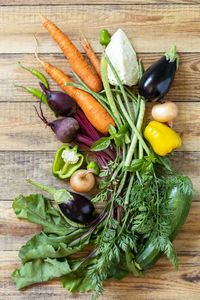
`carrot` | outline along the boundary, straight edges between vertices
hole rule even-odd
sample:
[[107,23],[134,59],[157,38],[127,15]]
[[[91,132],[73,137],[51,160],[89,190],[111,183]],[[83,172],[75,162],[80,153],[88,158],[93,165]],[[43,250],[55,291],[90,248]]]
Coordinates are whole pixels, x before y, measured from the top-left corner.
[[80,52],[74,45],[68,37],[68,36],[63,33],[58,27],[44,16],[40,14],[40,18],[43,25],[49,32],[53,38],[57,43],[67,58],[72,67],[74,71],[90,89],[96,92],[99,92],[102,88],[102,83],[100,79],[93,68],[91,67]]
[[92,65],[96,71],[100,79],[101,77],[100,66],[100,62],[90,45],[84,34],[82,34],[84,42],[84,45],[80,40],[80,43],[83,48],[84,49],[86,54]]
[[86,92],[74,87],[65,85],[65,82],[73,82],[70,78],[57,68],[48,63],[43,61],[38,58],[42,66],[45,70],[58,84],[64,91],[72,97],[85,114],[87,118],[94,127],[99,131],[104,134],[108,133],[109,124],[115,126],[115,124],[112,118],[108,112],[106,110],[93,96]]

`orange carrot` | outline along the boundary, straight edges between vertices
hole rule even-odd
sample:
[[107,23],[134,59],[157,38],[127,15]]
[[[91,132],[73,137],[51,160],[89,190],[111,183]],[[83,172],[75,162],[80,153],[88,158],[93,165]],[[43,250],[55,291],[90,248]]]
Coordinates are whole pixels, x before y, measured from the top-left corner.
[[102,83],[100,79],[93,68],[91,67],[80,52],[74,45],[68,37],[53,23],[44,16],[40,15],[41,22],[43,25],[49,32],[53,38],[57,43],[67,58],[72,67],[74,71],[83,81],[90,89],[96,92],[99,92],[102,88]]
[[60,70],[50,64],[39,59],[40,62],[42,66],[45,70],[58,84],[63,90],[73,98],[78,105],[83,111],[90,122],[97,130],[104,134],[108,133],[109,124],[115,125],[114,121],[110,115],[106,110],[93,96],[86,92],[74,87],[65,85],[65,82],[73,82],[71,79]]
[[84,44],[80,41],[81,46],[82,46],[86,53],[86,54],[92,65],[96,71],[100,79],[101,77],[100,66],[100,62],[90,45],[84,34],[82,34],[84,42]]

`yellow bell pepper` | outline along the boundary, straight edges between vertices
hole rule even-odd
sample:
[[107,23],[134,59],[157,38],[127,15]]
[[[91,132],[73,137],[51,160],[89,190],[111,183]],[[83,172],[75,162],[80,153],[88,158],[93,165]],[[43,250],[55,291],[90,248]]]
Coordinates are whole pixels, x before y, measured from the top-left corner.
[[150,143],[152,147],[155,152],[156,153],[161,156],[164,156],[169,153],[174,149],[180,147],[181,147],[181,139],[179,135],[176,132],[166,125],[157,121],[151,121],[147,126],[144,131],[144,136],[149,143]]

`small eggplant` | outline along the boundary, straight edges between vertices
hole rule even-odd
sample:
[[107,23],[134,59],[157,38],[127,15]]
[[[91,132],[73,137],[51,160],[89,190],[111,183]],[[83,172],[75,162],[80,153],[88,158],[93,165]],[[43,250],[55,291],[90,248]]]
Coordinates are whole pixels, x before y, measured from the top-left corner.
[[154,99],[155,101],[161,99],[168,91],[169,90],[172,83],[175,75],[176,69],[178,69],[179,57],[177,53],[176,52],[176,47],[177,46],[173,45],[170,50],[169,52],[168,52],[145,71],[140,81],[138,89],[139,90],[139,94],[145,98],[146,99]]
[[55,112],[56,116],[62,116],[66,117],[72,114],[75,110],[76,105],[73,99],[67,94],[63,92],[57,91],[51,91],[45,87],[45,85],[41,82],[39,82],[40,86],[46,95],[47,102],[50,108]]
[[48,187],[32,181],[29,179],[27,179],[27,182],[37,187],[53,196],[58,209],[67,222],[72,225],[70,221],[80,224],[86,224],[90,222],[94,219],[94,207],[92,203],[85,197],[81,195],[71,192],[71,193],[64,189],[57,190],[53,188]]
[[71,192],[70,194],[73,196],[73,200],[68,200],[68,202],[59,204],[60,209],[65,216],[71,220],[77,223],[84,224],[91,222],[93,220],[93,216],[94,208],[93,204],[85,197],[76,193]]

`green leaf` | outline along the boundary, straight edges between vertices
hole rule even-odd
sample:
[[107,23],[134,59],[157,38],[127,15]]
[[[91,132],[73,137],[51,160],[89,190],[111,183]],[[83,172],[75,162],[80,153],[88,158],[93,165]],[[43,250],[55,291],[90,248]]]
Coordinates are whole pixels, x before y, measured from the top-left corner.
[[153,169],[153,163],[151,161],[147,161],[143,163],[141,168],[140,170],[140,174],[143,175],[148,175],[148,173],[152,173]]
[[100,151],[105,149],[109,147],[111,142],[111,141],[110,137],[104,137],[102,138],[101,138],[97,141],[94,143],[93,144],[90,149],[92,151]]
[[170,159],[166,156],[160,156],[156,154],[156,160],[159,164],[164,166],[168,171],[173,172],[174,170],[171,163]]
[[40,232],[42,233],[37,234],[26,243],[26,245],[22,246],[19,252],[19,256],[21,259],[23,264],[24,263],[33,259],[41,258],[43,259],[48,257],[52,258],[56,258],[67,257],[67,256],[77,252],[82,249],[86,243],[87,245],[87,241],[79,243],[79,245],[75,247],[71,247],[66,244],[71,240],[67,237],[69,236],[64,236],[62,237],[53,235],[51,236],[46,235],[44,232]]
[[67,259],[55,259],[47,258],[43,259],[39,258],[41,259],[35,259],[22,265],[20,269],[16,269],[12,274],[12,279],[16,284],[16,288],[19,289],[34,284],[34,283],[47,281],[53,278],[57,278],[62,276],[71,272],[71,269],[69,264],[68,263]]
[[83,264],[80,263],[80,261],[76,262],[73,264],[71,264],[72,272],[66,275],[61,278],[61,282],[64,288],[71,292],[86,292],[94,289],[95,287],[95,282],[89,273],[89,268],[96,262],[96,258],[92,257]]
[[114,279],[121,280],[128,275],[129,272],[128,271],[125,267],[123,261],[122,261],[118,264],[117,264],[114,262],[113,261],[110,265],[110,268],[108,276],[108,279]]
[[118,134],[123,135],[124,135],[128,132],[129,128],[130,127],[128,123],[126,123],[120,127],[118,133]]
[[111,136],[116,134],[117,132],[116,128],[110,124],[109,125],[109,132]]
[[135,172],[141,170],[142,167],[144,163],[144,158],[140,158],[142,159],[136,159],[132,160],[132,162],[130,166],[125,168],[127,169],[126,170],[130,172]]
[[122,139],[120,135],[118,134],[117,133],[114,137],[115,144],[119,147],[123,146],[122,145]]
[[70,273],[61,278],[61,282],[64,288],[71,292],[86,292],[94,289],[95,288],[95,284],[92,279],[89,275],[86,268],[86,270],[84,271],[78,271]]
[[47,198],[44,197],[40,194],[32,194],[32,195],[25,197],[23,195],[19,195],[13,202],[13,208],[15,213],[18,218],[26,218],[30,222],[38,224],[43,226],[43,230],[47,233],[55,233],[62,236],[66,234],[71,232],[71,228],[67,227],[65,220],[61,217],[60,213],[51,205],[51,201]]

